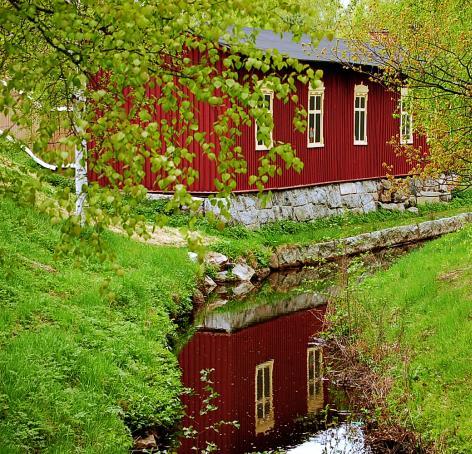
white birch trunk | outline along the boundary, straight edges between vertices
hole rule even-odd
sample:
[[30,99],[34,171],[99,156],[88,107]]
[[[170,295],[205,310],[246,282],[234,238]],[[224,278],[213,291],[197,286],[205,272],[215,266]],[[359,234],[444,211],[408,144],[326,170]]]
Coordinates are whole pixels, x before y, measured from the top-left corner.
[[[75,157],[74,161],[75,175],[76,205],[75,214],[80,217],[81,226],[85,224],[85,214],[86,194],[83,189],[88,183],[86,163],[86,159],[87,143],[85,139],[81,139],[80,145],[75,145]],[[80,119],[81,111],[81,103],[86,103],[82,93],[78,93],[74,109],[74,114],[76,119]],[[76,131],[81,135],[83,132],[83,128],[76,123]]]
[[75,172],[75,179],[76,201],[76,215],[81,218],[81,225],[85,224],[85,213],[84,208],[86,201],[86,194],[83,190],[84,185],[88,184],[86,163],[84,162],[87,143],[84,139],[79,146],[75,146],[75,160],[74,164]]

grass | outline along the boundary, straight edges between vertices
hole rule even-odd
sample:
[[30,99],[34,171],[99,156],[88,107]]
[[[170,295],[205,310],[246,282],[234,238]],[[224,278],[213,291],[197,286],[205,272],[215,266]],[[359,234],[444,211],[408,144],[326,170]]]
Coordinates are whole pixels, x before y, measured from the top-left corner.
[[361,285],[356,302],[350,309],[357,314],[353,317],[357,331],[356,345],[363,356],[382,375],[390,377],[393,383],[388,400],[388,407],[396,419],[412,428],[426,440],[435,442],[440,453],[472,453],[472,226],[461,231],[433,241],[401,258],[388,270],[379,272]]
[[[132,434],[149,427],[170,428],[180,417],[180,375],[176,358],[170,348],[177,340],[177,322],[189,312],[197,269],[188,261],[185,249],[147,246],[110,233],[106,236],[125,274],[121,277],[92,256],[77,263],[74,257],[54,258],[55,248],[60,239],[60,226],[53,227],[46,217],[5,195],[0,198],[0,453],[39,452],[128,452],[132,442]],[[387,309],[393,318],[400,309],[409,323],[401,325],[401,330],[413,350],[407,374],[396,358],[384,363],[398,379],[392,395],[392,407],[401,417],[406,411],[411,421],[431,437],[463,441],[471,432],[467,417],[472,409],[470,398],[470,337],[470,270],[464,262],[471,229],[425,246],[425,253],[409,265],[400,260],[390,275],[382,273],[369,282],[369,291],[378,296],[368,311],[388,319]],[[420,207],[420,214],[383,212],[330,218],[306,223],[278,222],[253,231],[236,226],[219,231],[203,220],[197,222],[199,230],[219,237],[214,248],[233,258],[244,255],[264,265],[272,247],[285,243],[305,243],[342,237],[377,229],[455,214],[472,209],[472,194],[464,193],[451,203]],[[44,174],[51,195],[57,188],[70,187],[70,180],[63,175]],[[12,148],[5,151],[7,159],[37,172],[36,167]],[[163,207],[150,201],[139,208],[145,217],[152,217]],[[397,334],[398,322],[381,328],[392,342]],[[373,342],[379,335],[372,326],[365,326],[364,338]],[[188,221],[187,215],[177,215],[170,218],[170,225],[182,225]],[[398,396],[406,389],[411,397],[406,405]],[[396,290],[399,278],[405,280],[418,279]],[[442,276],[454,271],[450,283]],[[461,443],[446,441],[452,448]],[[455,435],[449,433],[451,427],[456,427]],[[434,250],[432,244],[443,245]],[[449,422],[456,418],[456,426]]]
[[55,247],[60,238],[60,228],[51,226],[47,218],[3,195],[0,201],[0,453],[47,452],[61,453],[68,452],[128,452],[132,442],[131,433],[146,427],[170,428],[180,417],[180,374],[176,358],[170,348],[176,337],[176,320],[190,311],[196,268],[189,262],[185,249],[151,247],[111,234],[107,238],[125,272],[121,278],[106,265],[92,258],[77,264],[72,256],[54,260]]
[[[212,244],[211,248],[228,256],[233,260],[239,257],[244,257],[262,266],[266,266],[272,249],[278,245],[287,244],[306,244],[340,238],[400,225],[404,225],[453,215],[472,210],[472,190],[455,194],[453,200],[448,203],[437,203],[418,206],[418,214],[406,211],[402,212],[381,210],[365,214],[356,214],[348,213],[344,215],[325,218],[307,222],[285,221],[279,221],[267,224],[256,230],[250,230],[240,225],[229,226],[222,230],[218,230],[205,219],[198,219],[195,226],[202,232],[217,238],[216,242]],[[165,201],[148,201],[138,207],[137,211],[149,220],[155,219],[156,214],[165,212]],[[184,213],[172,214],[169,218],[169,225],[177,227],[187,225],[190,216]]]

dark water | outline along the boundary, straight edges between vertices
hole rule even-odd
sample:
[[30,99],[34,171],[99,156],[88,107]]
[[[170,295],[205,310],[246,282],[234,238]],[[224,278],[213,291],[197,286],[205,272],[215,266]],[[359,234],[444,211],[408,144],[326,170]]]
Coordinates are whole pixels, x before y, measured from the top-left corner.
[[387,266],[401,251],[391,251],[381,254],[366,256],[354,263],[343,262],[271,275],[264,285],[243,298],[232,298],[230,289],[218,289],[218,303],[209,303],[196,318],[196,331],[179,355],[184,385],[194,391],[183,398],[188,412],[183,424],[189,438],[182,437],[179,453],[206,452],[234,453],[271,452],[306,453],[370,453],[369,447],[365,447],[361,423],[343,421],[342,415],[349,412],[343,405],[342,392],[325,379],[325,363],[322,332],[326,328],[325,315],[327,302],[334,299],[348,278],[358,279],[378,268]]

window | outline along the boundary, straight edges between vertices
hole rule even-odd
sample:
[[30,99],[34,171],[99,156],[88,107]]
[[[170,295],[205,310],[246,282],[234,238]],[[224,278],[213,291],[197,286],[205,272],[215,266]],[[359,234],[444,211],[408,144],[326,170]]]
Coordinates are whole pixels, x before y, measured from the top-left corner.
[[313,413],[318,411],[323,408],[324,404],[323,380],[323,362],[322,347],[311,347],[307,349],[307,394],[308,412]]
[[413,144],[413,137],[412,116],[409,108],[408,89],[404,87],[401,88],[400,109],[400,144]]
[[308,147],[320,147],[324,146],[323,127],[324,105],[324,86],[313,90],[310,85],[308,95]]
[[361,84],[355,86],[354,95],[354,145],[367,145],[367,111],[368,89],[366,85]]
[[272,377],[273,373],[273,360],[261,364],[256,367],[256,374],[255,397],[256,398],[255,409],[256,433],[262,433],[271,429],[274,425],[273,393]]
[[[259,127],[256,119],[255,132],[256,146],[256,150],[266,150],[270,149],[273,145],[273,140],[272,131],[271,129],[269,134],[270,140],[269,145],[266,144],[264,140],[258,137]],[[262,90],[264,105],[271,116],[273,116],[273,102],[274,94],[273,90],[263,88]]]

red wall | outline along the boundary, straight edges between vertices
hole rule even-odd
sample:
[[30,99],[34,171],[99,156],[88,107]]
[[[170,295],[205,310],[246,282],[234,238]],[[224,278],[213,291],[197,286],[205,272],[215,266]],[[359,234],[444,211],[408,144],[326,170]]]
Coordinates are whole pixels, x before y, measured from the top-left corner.
[[[201,405],[201,397],[186,397],[183,402],[187,405],[187,416],[184,421],[184,426],[194,425],[200,431],[219,420],[230,421],[237,420],[240,424],[240,429],[226,427],[219,435],[207,430],[194,439],[184,440],[180,450],[182,454],[191,452],[192,446],[205,447],[205,441],[215,442],[222,453],[240,453],[248,451],[267,449],[274,446],[274,438],[284,436],[284,430],[290,431],[296,417],[307,415],[307,349],[310,338],[322,330],[325,307],[301,311],[246,328],[233,334],[206,332],[198,332],[182,351],[179,360],[183,373],[183,383],[198,393],[202,393],[202,384],[199,379],[201,369],[215,368],[212,377],[214,381],[213,388],[221,395],[215,402],[218,410],[203,416],[198,415]],[[256,366],[269,360],[274,360],[273,377],[274,429],[268,433],[255,435],[255,374]]]
[[[266,186],[267,189],[277,189],[324,184],[334,182],[381,178],[387,173],[384,163],[394,166],[391,173],[398,176],[407,174],[410,168],[405,159],[396,156],[392,146],[386,143],[399,134],[399,118],[392,118],[398,107],[398,94],[389,92],[379,84],[369,81],[367,77],[351,70],[344,69],[338,64],[314,64],[313,69],[323,69],[324,73],[323,81],[325,86],[324,111],[324,148],[308,148],[306,133],[295,132],[292,121],[296,105],[290,102],[286,104],[274,97],[274,141],[290,142],[305,165],[304,170],[299,174],[292,170],[284,171],[283,175],[270,179]],[[353,118],[354,86],[362,82],[369,86],[367,132],[368,146],[353,145]],[[238,176],[237,191],[245,192],[255,190],[248,183],[248,175],[257,174],[258,159],[267,152],[255,150],[255,132],[254,127],[241,126],[242,133],[237,142],[242,148],[248,164],[248,174]],[[199,171],[199,178],[189,189],[194,193],[209,193],[215,191],[214,181],[217,176],[215,163],[210,161],[199,149],[197,144],[192,144],[189,149],[197,154],[192,166]],[[199,120],[200,128],[212,136],[212,125],[224,106],[213,107],[201,102],[195,102],[195,114]],[[159,187],[155,184],[156,175],[151,172],[147,163],[144,185],[151,191],[159,191]],[[301,105],[307,107],[308,87],[298,82],[298,94]],[[414,136],[414,146],[420,146],[426,151],[426,138]],[[148,89],[148,96],[159,98],[159,88]],[[154,120],[168,116],[157,107],[154,116]],[[98,176],[90,172],[90,180],[99,180]],[[182,131],[182,144],[185,140],[188,132]],[[194,52],[191,58],[198,59],[198,55]],[[117,169],[121,170],[120,164],[116,164]],[[102,178],[101,183],[107,184]]]
[[[399,134],[399,118],[392,118],[398,104],[398,95],[388,91],[380,85],[369,81],[366,76],[342,68],[338,65],[323,66],[324,74],[323,81],[325,86],[324,115],[324,148],[307,148],[306,133],[297,133],[291,123],[295,108],[293,104],[283,104],[281,100],[274,99],[274,139],[291,143],[305,165],[304,170],[299,174],[291,170],[287,171],[281,176],[274,177],[268,185],[271,189],[313,185],[325,183],[385,177],[387,171],[382,163],[393,165],[393,173],[398,176],[408,173],[409,167],[404,158],[397,157],[391,145],[387,144],[394,136]],[[369,86],[367,132],[368,146],[353,145],[354,129],[354,86],[362,82]],[[241,145],[246,152],[249,168],[249,174],[256,172],[258,159],[265,151],[255,151],[254,128],[246,128]],[[307,106],[308,89],[299,82],[298,87],[299,99],[303,106]],[[247,177],[242,177],[238,189],[248,191]],[[425,139],[414,136],[414,146],[425,146]]]

